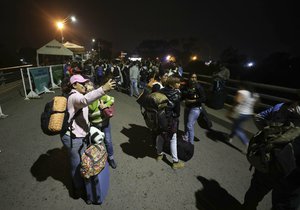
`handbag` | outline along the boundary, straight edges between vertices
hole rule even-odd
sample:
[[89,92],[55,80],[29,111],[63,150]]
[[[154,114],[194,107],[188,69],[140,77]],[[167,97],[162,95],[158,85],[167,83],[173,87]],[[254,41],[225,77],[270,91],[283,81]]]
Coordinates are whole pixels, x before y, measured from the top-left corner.
[[110,118],[114,116],[115,112],[114,105],[110,105],[112,106],[106,108],[102,110],[103,114],[106,118]]
[[199,116],[197,120],[198,125],[202,128],[205,129],[210,129],[212,126],[212,121],[209,119],[208,114],[203,106],[202,108],[201,106],[201,111]]
[[98,174],[104,169],[107,159],[108,155],[105,147],[106,146],[101,143],[102,144],[92,144],[87,147],[81,157],[81,161],[80,170],[81,176],[87,179]]

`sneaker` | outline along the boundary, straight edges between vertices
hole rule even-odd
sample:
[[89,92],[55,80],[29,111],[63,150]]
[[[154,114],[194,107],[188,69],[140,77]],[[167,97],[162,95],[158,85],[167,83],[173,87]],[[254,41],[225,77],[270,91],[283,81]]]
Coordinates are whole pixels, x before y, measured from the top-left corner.
[[164,154],[162,153],[160,154],[158,154],[156,158],[157,161],[159,161],[163,159]]
[[87,200],[85,201],[87,205],[91,205],[92,203],[92,201],[91,200]]
[[180,161],[176,162],[173,162],[172,167],[174,169],[179,169],[184,167],[184,163]]
[[110,166],[114,169],[118,166],[116,164],[114,160],[115,159],[108,159],[108,162]]
[[233,138],[228,137],[227,140],[228,143],[232,143],[233,139]]

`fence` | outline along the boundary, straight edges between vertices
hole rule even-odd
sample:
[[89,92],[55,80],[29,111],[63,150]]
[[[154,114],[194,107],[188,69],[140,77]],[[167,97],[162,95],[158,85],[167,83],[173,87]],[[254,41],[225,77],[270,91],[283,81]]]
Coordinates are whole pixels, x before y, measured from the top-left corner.
[[[300,89],[289,88],[272,85],[258,83],[252,82],[246,82],[238,80],[229,79],[226,83],[226,93],[227,91],[226,103],[230,105],[233,103],[233,99],[241,83],[243,82],[253,88],[254,91],[260,95],[260,102],[259,106],[262,108],[266,108],[274,105],[281,102],[287,102],[295,100],[299,95]],[[198,75],[199,81],[208,92],[211,91],[213,82],[213,78],[212,76],[202,75]]]
[[[19,70],[22,69],[24,69],[28,67],[30,67],[33,65],[24,65],[20,66],[16,66],[12,67],[0,68],[0,94],[4,93],[17,87],[21,85],[22,84],[21,75]],[[0,107],[0,118],[5,118],[9,115],[5,115],[2,111],[1,104]]]
[[[32,65],[24,65],[20,66],[16,66],[12,67],[0,68],[0,94],[2,94],[16,88],[17,87],[23,85],[24,95],[26,100],[33,98],[40,98],[40,94],[47,92],[55,92],[49,90],[52,89],[59,88],[59,86],[63,77],[63,65],[56,65],[40,67],[32,67]],[[2,108],[0,104],[0,118],[6,118],[7,116],[2,112]]]

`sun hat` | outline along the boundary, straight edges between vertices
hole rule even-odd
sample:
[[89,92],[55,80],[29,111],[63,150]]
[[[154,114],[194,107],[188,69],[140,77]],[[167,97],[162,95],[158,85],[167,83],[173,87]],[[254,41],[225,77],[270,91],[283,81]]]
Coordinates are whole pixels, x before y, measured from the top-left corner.
[[70,83],[73,84],[76,82],[81,83],[85,83],[86,81],[90,81],[89,80],[82,77],[81,75],[77,74],[78,75],[73,75],[70,79]]

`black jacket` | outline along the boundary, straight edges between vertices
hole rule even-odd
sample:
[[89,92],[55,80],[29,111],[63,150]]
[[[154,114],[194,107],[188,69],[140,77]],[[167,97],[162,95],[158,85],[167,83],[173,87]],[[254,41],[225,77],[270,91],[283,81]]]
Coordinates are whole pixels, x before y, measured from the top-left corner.
[[206,100],[206,96],[203,88],[200,83],[197,82],[195,83],[194,84],[189,82],[181,91],[182,91],[182,100],[188,99],[191,100],[197,99],[195,103],[187,104],[186,106],[190,108],[195,107],[201,107],[202,103],[204,103]]
[[179,90],[173,89],[170,87],[165,87],[158,91],[166,95],[169,100],[168,106],[167,106],[166,110],[166,114],[168,117],[179,118],[180,114],[180,106],[181,94]]

